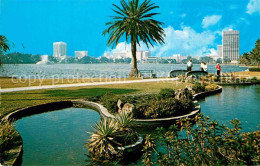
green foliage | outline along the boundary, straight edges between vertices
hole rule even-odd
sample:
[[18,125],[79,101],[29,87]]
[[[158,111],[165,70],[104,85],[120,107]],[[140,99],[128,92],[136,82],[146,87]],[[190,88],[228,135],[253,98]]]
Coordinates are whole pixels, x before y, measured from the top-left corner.
[[165,88],[161,89],[157,97],[158,99],[162,99],[173,98],[175,97],[175,91],[172,89],[168,88]]
[[14,128],[12,123],[6,120],[1,120],[0,123],[0,163],[1,163],[8,158],[8,154],[7,151],[11,149],[14,145],[15,140],[16,141],[18,134],[16,130]]
[[255,48],[253,49],[252,50],[252,51],[248,53],[244,53],[240,58],[240,62],[241,64],[250,65],[256,65],[258,66],[260,62],[260,39],[258,39],[255,44]]
[[40,55],[24,54],[26,53],[13,52],[15,53],[11,53],[3,55],[2,56],[2,63],[5,64],[35,64],[40,61],[41,61],[41,57]]
[[[157,148],[148,148],[143,155],[143,163],[147,165],[153,163],[157,165],[255,165],[260,164],[260,153],[259,149],[260,141],[260,131],[258,130],[254,132],[246,133],[241,133],[241,125],[240,121],[236,119],[231,121],[233,127],[229,128],[225,125],[221,125],[216,121],[211,121],[209,117],[205,117],[202,115],[198,115],[193,119],[183,119],[178,122],[179,126],[173,125],[167,130],[163,128],[157,128],[158,134],[155,138],[158,142],[155,146],[161,147],[155,150]],[[152,142],[145,142],[145,147],[154,147],[156,144],[150,145]],[[152,161],[151,155],[153,150],[158,154]],[[195,121],[195,127],[192,126],[192,121]],[[183,132],[178,132],[180,128]]]
[[151,95],[129,96],[124,96],[119,98],[119,97],[109,92],[102,96],[101,99],[102,104],[111,112],[113,113],[117,113],[118,111],[117,103],[119,99],[121,100],[123,104],[126,103],[134,104],[133,113],[134,118],[140,119],[161,118],[176,116],[183,115],[188,113],[192,111],[193,106],[192,99],[192,94],[188,90],[183,92],[180,99],[176,99],[175,96],[175,91],[171,89],[167,88],[160,90],[159,94]]
[[195,83],[195,86],[194,84],[192,88],[196,93],[205,92],[205,86],[200,84],[201,83]]
[[110,111],[113,113],[117,113],[118,111],[117,103],[119,99],[120,98],[111,92],[109,92],[105,93],[101,98],[101,101],[104,106]]
[[252,67],[254,68],[249,68],[249,71],[260,71],[260,68]]

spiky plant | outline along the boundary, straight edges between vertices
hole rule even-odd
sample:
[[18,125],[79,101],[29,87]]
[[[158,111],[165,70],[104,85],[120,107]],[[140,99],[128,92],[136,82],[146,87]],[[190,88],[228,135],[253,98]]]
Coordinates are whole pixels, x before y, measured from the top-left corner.
[[91,135],[89,141],[86,145],[89,149],[90,155],[102,159],[102,158],[107,159],[113,158],[114,155],[118,154],[116,147],[120,145],[119,143],[114,140],[115,136],[117,132],[114,121],[111,121],[103,119],[98,123],[96,123],[96,125],[92,128],[96,131],[94,133],[90,133]]
[[112,5],[116,8],[112,10],[118,15],[112,17],[113,20],[105,24],[110,27],[103,32],[104,35],[109,34],[109,38],[107,44],[108,45],[113,47],[117,45],[122,37],[125,35],[126,43],[130,37],[131,44],[132,60],[132,68],[129,76],[137,76],[138,74],[136,54],[137,48],[137,44],[140,45],[140,41],[143,41],[148,48],[150,44],[152,47],[154,43],[164,44],[164,36],[165,36],[163,28],[161,27],[163,23],[153,19],[153,16],[160,14],[158,13],[150,12],[154,9],[160,8],[149,0],[145,0],[141,3],[139,3],[139,0],[129,0],[128,3],[124,0],[120,0],[121,7],[114,4]]
[[133,120],[133,114],[125,112],[126,111],[123,111],[119,113],[115,116],[115,120],[116,126],[118,129],[123,129],[130,128],[132,124]]

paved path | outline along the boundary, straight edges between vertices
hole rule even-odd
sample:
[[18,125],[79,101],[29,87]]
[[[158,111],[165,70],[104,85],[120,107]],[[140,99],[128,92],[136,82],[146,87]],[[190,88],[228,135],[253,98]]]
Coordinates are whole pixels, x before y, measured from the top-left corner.
[[77,87],[88,86],[105,85],[121,84],[138,83],[151,82],[170,81],[174,81],[179,79],[177,78],[163,78],[159,79],[151,79],[135,80],[121,81],[107,82],[103,82],[85,83],[67,84],[50,85],[40,86],[23,87],[13,88],[8,88],[0,89],[0,93],[14,92],[23,91],[37,90],[48,89],[60,88]]

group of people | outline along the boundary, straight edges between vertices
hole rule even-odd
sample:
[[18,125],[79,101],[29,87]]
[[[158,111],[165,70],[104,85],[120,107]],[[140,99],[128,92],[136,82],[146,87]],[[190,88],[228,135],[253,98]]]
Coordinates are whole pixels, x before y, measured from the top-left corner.
[[[207,65],[206,62],[202,61],[200,65],[200,69],[201,71],[205,71],[206,73],[207,69]],[[187,63],[187,71],[192,71],[193,64],[192,63],[192,59],[190,59]],[[219,76],[220,76],[221,68],[220,64],[218,62],[216,66],[217,74]]]

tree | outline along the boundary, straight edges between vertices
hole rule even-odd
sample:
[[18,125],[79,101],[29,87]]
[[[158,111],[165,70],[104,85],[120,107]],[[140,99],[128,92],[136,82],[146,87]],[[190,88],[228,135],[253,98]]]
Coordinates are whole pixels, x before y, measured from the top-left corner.
[[222,59],[220,58],[218,58],[216,62],[217,63],[222,63]]
[[250,55],[249,53],[244,53],[240,58],[240,64],[244,64],[247,65],[251,64]]
[[255,48],[251,51],[251,54],[252,58],[251,58],[253,62],[253,64],[258,66],[260,62],[260,39],[258,39],[255,44]]
[[226,64],[231,62],[231,61],[226,55],[223,60],[224,63]]
[[1,64],[1,57],[2,53],[6,52],[6,51],[10,50],[8,43],[8,41],[6,37],[2,35],[0,35],[0,66]]
[[137,76],[138,74],[136,54],[137,48],[136,50],[137,44],[140,45],[140,41],[143,41],[149,49],[149,45],[153,46],[153,42],[163,44],[164,42],[164,36],[165,36],[163,28],[161,27],[163,23],[155,20],[152,17],[160,13],[151,13],[152,9],[160,8],[153,3],[151,3],[151,0],[144,0],[143,3],[139,4],[139,0],[129,0],[128,3],[124,0],[120,0],[121,7],[114,4],[112,5],[116,8],[112,10],[118,15],[112,17],[113,21],[106,23],[106,26],[110,26],[103,33],[103,35],[109,34],[109,38],[107,42],[108,46],[112,45],[113,48],[118,44],[120,39],[125,35],[126,43],[130,39],[131,43],[132,61],[132,67],[129,76]]

